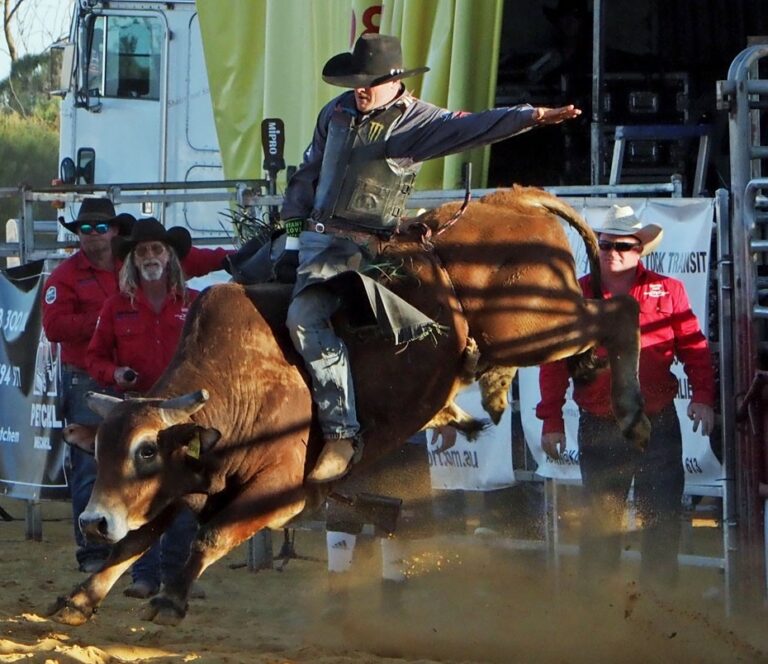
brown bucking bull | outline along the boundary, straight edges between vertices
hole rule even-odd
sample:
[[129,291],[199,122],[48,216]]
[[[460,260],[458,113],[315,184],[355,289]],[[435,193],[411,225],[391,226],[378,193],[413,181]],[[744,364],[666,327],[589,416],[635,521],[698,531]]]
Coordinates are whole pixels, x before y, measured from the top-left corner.
[[[323,440],[312,414],[312,402],[307,379],[284,324],[290,288],[270,284],[254,287],[226,284],[207,289],[193,304],[174,360],[145,399],[124,400],[92,393],[88,404],[104,418],[96,437],[97,477],[91,499],[79,522],[86,535],[114,544],[105,567],[59,599],[50,611],[61,623],[78,624],[87,621],[122,573],[158,538],[183,502],[198,514],[201,526],[183,573],[148,604],[144,618],[173,625],[186,615],[189,588],[206,568],[263,527],[279,528],[321,497],[318,488],[303,484],[306,471],[313,467]],[[456,221],[457,204],[448,204],[421,216],[412,229],[430,232],[406,234],[383,248],[384,261],[405,277],[393,278],[388,286],[445,328],[443,334],[402,347],[355,329],[342,311],[335,323],[349,347],[364,443],[363,459],[352,472],[400,445],[409,435],[426,426],[453,422],[470,431],[473,425],[451,401],[463,381],[479,379],[485,404],[494,419],[501,415],[514,369],[576,355],[575,369],[597,344],[607,347],[612,375],[614,412],[625,434],[643,446],[649,433],[637,379],[639,341],[637,305],[632,298],[584,299],[576,280],[572,253],[557,216],[564,218],[583,237],[595,277],[598,269],[596,238],[585,222],[569,205],[538,189],[514,187],[471,203]]]

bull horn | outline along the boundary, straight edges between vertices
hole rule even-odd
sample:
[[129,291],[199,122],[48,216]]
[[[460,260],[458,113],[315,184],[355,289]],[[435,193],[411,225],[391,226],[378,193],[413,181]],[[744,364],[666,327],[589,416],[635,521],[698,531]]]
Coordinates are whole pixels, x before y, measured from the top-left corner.
[[158,408],[160,409],[164,422],[169,425],[180,423],[203,407],[209,398],[208,390],[202,389],[197,391],[169,399],[167,399],[159,404]]
[[107,417],[116,405],[123,402],[123,400],[117,397],[91,391],[87,393],[85,397],[88,407],[94,412],[99,415],[102,419]]

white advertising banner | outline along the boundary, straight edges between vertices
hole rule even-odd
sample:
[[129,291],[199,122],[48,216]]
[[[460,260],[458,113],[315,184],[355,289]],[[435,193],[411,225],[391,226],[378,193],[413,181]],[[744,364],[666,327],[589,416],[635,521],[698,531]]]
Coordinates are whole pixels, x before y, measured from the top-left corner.
[[[587,220],[592,227],[599,228],[603,223],[608,207],[613,204],[630,204],[643,222],[658,224],[664,228],[663,240],[657,250],[643,258],[643,262],[648,269],[676,278],[684,283],[693,309],[705,334],[707,330],[708,283],[714,203],[711,199],[644,199],[616,200],[579,199],[569,201]],[[538,465],[538,475],[551,478],[574,480],[580,479],[577,438],[578,422],[578,410],[569,390],[564,410],[567,444],[565,453],[557,460],[550,460],[541,449],[541,421],[535,417],[535,409],[540,397],[538,378],[538,367],[522,369],[519,373],[522,422],[525,437],[530,451]],[[694,432],[686,413],[690,394],[689,386],[681,365],[676,362],[672,368],[679,381],[678,395],[675,401],[682,428],[683,440],[683,457],[687,484],[709,485],[722,479],[722,467],[711,450],[708,438]],[[588,268],[584,244],[576,234],[568,229],[579,276],[585,274]]]
[[[456,489],[488,491],[508,487],[514,484],[514,477],[512,464],[511,427],[511,411],[507,408],[499,424],[483,431],[475,442],[470,442],[460,435],[455,446],[444,452],[438,452],[431,442],[432,434],[428,432],[428,454],[432,487],[436,489]],[[479,419],[489,419],[481,405],[480,392],[478,383],[474,383],[459,395],[456,401],[466,412]]]

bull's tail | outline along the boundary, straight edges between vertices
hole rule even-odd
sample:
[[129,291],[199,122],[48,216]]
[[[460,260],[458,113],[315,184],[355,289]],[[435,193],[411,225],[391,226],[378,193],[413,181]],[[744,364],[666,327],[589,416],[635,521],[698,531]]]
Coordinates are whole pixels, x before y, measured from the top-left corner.
[[[500,190],[484,196],[481,200],[490,204],[503,205],[515,204],[523,211],[527,205],[542,208],[567,222],[579,235],[585,243],[592,279],[593,299],[603,299],[597,237],[584,218],[570,204],[539,188],[514,185],[511,190]],[[594,348],[568,358],[568,366],[575,381],[588,382],[592,380],[597,372],[605,363],[598,360]]]
[[[584,241],[590,266],[593,299],[603,299],[597,239],[596,235],[583,217],[570,205],[554,196],[546,194],[536,201],[551,213],[565,220],[579,235]],[[575,383],[587,383],[593,381],[598,371],[605,367],[606,361],[598,358],[594,347],[567,359],[567,365]]]
[[570,205],[554,196],[547,195],[537,202],[551,213],[563,219],[577,232],[584,242],[590,266],[591,280],[593,291],[592,295],[593,299],[602,299],[602,288],[598,249],[597,237],[595,233],[582,216]]

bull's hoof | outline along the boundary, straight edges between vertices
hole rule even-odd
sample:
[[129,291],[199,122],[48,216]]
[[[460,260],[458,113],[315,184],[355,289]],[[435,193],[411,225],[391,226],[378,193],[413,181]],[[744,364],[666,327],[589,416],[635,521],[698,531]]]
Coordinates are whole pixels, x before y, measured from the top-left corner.
[[84,624],[92,617],[94,610],[89,607],[79,607],[74,604],[69,597],[59,596],[54,603],[47,608],[45,615],[57,622],[72,626],[78,626]]
[[511,367],[491,366],[478,378],[481,394],[481,405],[491,418],[494,424],[498,425],[508,405],[508,397],[511,384],[518,369]]
[[482,404],[484,409],[491,419],[494,425],[498,425],[503,415],[506,408],[506,404],[502,407],[498,408],[490,404]]
[[174,626],[180,624],[187,612],[188,604],[165,595],[160,595],[152,599],[148,604],[143,607],[140,616],[142,620],[153,622],[161,625]]
[[634,444],[639,451],[644,452],[650,439],[651,429],[651,424],[646,415],[641,413],[633,422],[631,426],[627,427],[623,432],[625,437]]
[[475,442],[481,433],[487,429],[490,425],[489,421],[472,418],[470,420],[463,422],[454,424],[455,428],[464,434],[464,435],[469,442]]

